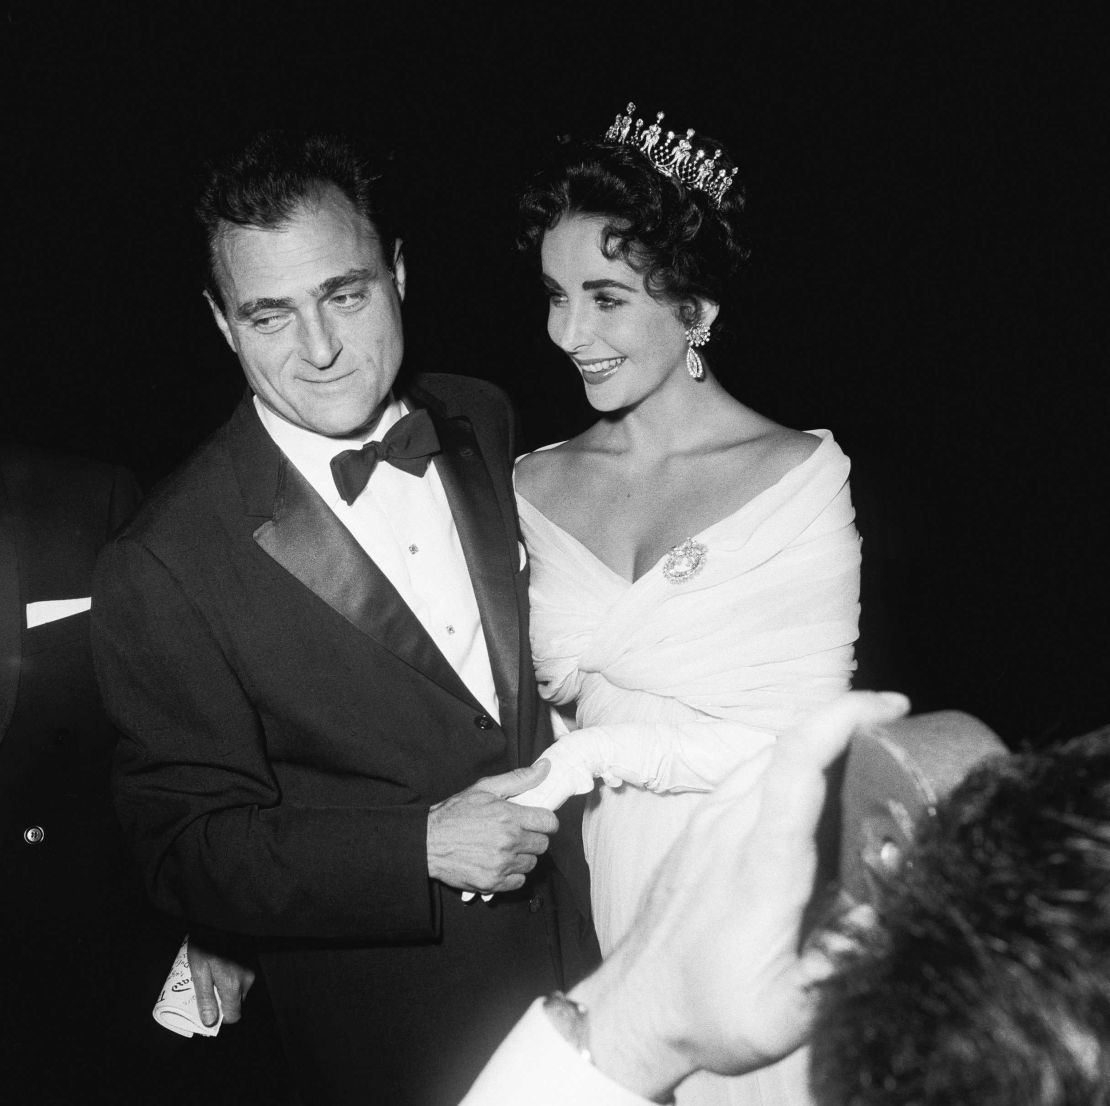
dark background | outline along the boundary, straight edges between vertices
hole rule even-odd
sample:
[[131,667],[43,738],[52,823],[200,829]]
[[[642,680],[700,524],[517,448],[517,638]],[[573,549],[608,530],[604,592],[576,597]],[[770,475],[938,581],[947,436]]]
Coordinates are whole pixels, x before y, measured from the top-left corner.
[[7,8],[11,185],[6,224],[11,274],[0,431],[129,465],[149,487],[229,414],[242,380],[201,299],[190,210],[202,161],[267,125],[349,130],[395,150],[410,209],[406,231],[408,364],[493,378],[519,403],[528,446],[571,435],[588,417],[577,377],[546,338],[539,282],[513,251],[514,191],[556,133],[597,134],[631,98],[645,117],[665,109],[668,124],[720,136],[735,154],[748,189],[752,259],[743,296],[732,312],[733,343],[709,353],[741,400],[796,428],[830,427],[851,457],[865,562],[860,684],[906,689],[919,709],[956,707],[978,715],[1016,746],[1069,736],[1109,720],[1103,398],[1108,358],[1105,307],[1095,288],[1105,266],[1105,116],[1095,7],[881,3],[623,5],[619,4],[385,4],[247,5],[227,1],[135,11],[92,3],[79,11],[18,4]]

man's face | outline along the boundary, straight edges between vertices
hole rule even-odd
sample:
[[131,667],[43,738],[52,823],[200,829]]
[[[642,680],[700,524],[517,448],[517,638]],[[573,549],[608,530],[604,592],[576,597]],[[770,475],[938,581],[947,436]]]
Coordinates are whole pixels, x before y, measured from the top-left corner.
[[350,437],[372,426],[380,414],[399,369],[403,352],[401,312],[405,276],[399,241],[392,250],[392,271],[375,229],[337,189],[330,188],[300,208],[286,227],[272,230],[228,226],[217,242],[217,272],[226,310],[210,302],[218,326],[239,359],[251,388],[271,410],[295,425],[330,437]]

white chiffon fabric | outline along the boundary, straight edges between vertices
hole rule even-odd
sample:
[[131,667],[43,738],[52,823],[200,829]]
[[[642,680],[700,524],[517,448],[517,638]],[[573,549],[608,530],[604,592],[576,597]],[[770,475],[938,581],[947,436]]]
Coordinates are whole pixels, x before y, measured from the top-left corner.
[[[662,560],[635,582],[627,581],[518,495],[518,506],[530,563],[531,645],[542,694],[578,729],[564,735],[545,755],[554,765],[545,794],[521,795],[520,800],[555,807],[571,793],[592,790],[594,776],[607,781],[590,800],[584,823],[594,919],[603,953],[611,950],[630,926],[647,881],[704,794],[746,762],[758,774],[767,762],[759,753],[802,716],[846,690],[854,667],[853,645],[858,632],[860,547],[848,485],[849,462],[827,430],[815,430],[821,444],[805,461],[731,515],[693,536],[707,550],[701,570],[681,584],[664,577]],[[678,1103],[795,1106],[809,1102],[802,1052],[767,1070],[731,1080],[699,1073],[679,1089]]]

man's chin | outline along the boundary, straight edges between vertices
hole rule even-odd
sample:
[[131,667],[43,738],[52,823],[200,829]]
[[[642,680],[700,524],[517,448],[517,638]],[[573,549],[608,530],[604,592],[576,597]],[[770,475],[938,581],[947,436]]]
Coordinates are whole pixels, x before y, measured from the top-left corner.
[[285,412],[276,412],[281,417],[299,427],[324,437],[339,439],[351,439],[363,437],[371,432],[380,419],[391,398],[388,394],[383,400],[369,410],[363,405],[350,405],[333,409],[307,409]]
[[319,428],[316,432],[328,437],[339,439],[361,438],[371,434],[382,416],[389,401],[388,395],[385,400],[364,417],[356,419],[341,419],[337,421],[328,423],[328,428]]

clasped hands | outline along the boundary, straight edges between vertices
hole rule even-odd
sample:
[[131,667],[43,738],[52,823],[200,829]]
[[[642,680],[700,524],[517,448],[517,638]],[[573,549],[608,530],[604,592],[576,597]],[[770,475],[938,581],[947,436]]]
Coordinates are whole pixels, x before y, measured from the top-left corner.
[[[591,1009],[590,1045],[598,1067],[617,1082],[647,1098],[665,1099],[691,1071],[703,1069],[729,1075],[750,1071],[785,1055],[805,1041],[816,1014],[816,984],[835,968],[838,934],[828,932],[799,951],[802,919],[817,867],[815,833],[827,792],[826,770],[845,751],[855,730],[894,721],[909,709],[903,695],[853,691],[811,715],[758,758],[764,771],[755,777],[747,764],[709,795],[659,868],[644,898],[634,928],[595,973],[571,992]],[[559,824],[550,810],[513,804],[508,800],[540,784],[549,769],[541,763],[481,781],[433,807],[429,815],[429,873],[456,888],[484,893],[520,888]],[[211,985],[217,970],[204,971],[190,947],[190,960],[204,1023],[214,1024],[216,1011]],[[239,988],[242,980],[226,962],[218,970],[232,969],[228,987]],[[222,985],[225,1021],[231,1021],[228,1002]]]
[[[547,760],[528,767],[481,779],[469,788],[430,807],[427,833],[428,875],[471,896],[475,893],[489,894],[519,889],[548,847],[550,835],[558,831],[558,819],[550,810],[510,803],[512,797],[537,786],[551,770]],[[216,1024],[220,1010],[215,996],[218,991],[225,1024],[240,1021],[242,1003],[254,981],[255,973],[245,964],[220,956],[191,937],[188,944],[188,957],[202,1023],[208,1026]]]
[[532,766],[481,779],[464,791],[430,807],[427,833],[428,875],[469,895],[518,890],[548,847],[550,836],[558,830],[558,818],[548,809],[511,803],[512,798],[539,785],[550,770],[548,761],[540,760]]

